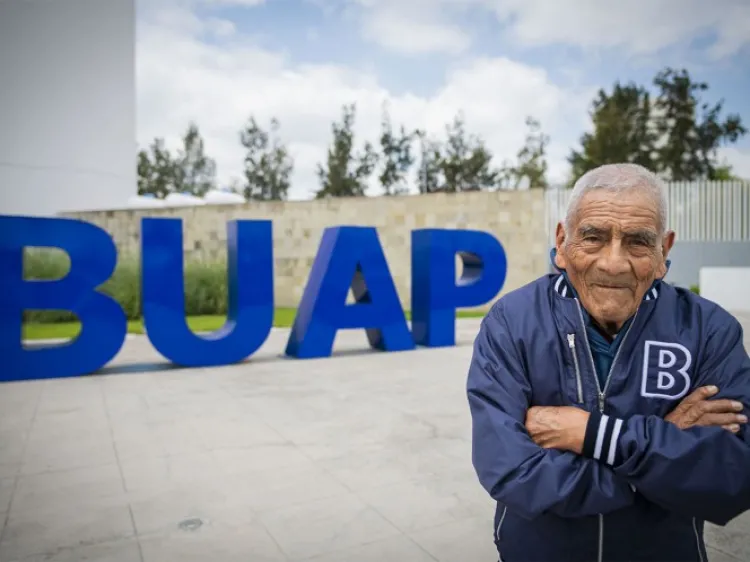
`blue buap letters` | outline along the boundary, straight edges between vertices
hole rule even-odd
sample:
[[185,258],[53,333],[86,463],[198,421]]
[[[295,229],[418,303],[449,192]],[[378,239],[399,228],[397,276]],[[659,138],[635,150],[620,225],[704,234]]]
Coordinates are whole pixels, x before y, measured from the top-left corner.
[[[389,351],[413,350],[414,345],[375,227],[334,227],[325,230],[291,331],[286,354],[301,358],[324,357],[330,355],[337,329],[365,328],[370,345],[374,348]],[[351,288],[356,304],[347,305],[346,301]]]
[[143,218],[141,229],[141,240],[142,311],[145,330],[152,344],[161,354],[174,363],[191,367],[215,366],[238,362],[253,354],[265,341],[273,324],[274,304],[272,226],[270,221],[231,221],[227,223],[227,265],[228,297],[227,322],[221,329],[206,335],[195,335],[186,323],[182,223],[180,219]]
[[[502,245],[490,234],[476,231],[431,229],[412,232],[412,333],[409,328],[375,227],[331,227],[325,230],[284,353],[297,358],[329,357],[337,331],[343,329],[365,329],[372,348],[387,351],[405,351],[420,345],[432,347],[455,344],[455,309],[481,305],[494,297],[504,285],[507,263]],[[68,377],[96,372],[116,355],[124,342],[127,326],[125,314],[117,302],[97,289],[112,276],[116,263],[116,248],[109,234],[97,226],[76,219],[0,216],[0,351],[0,381]],[[272,223],[266,220],[237,220],[227,223],[228,304],[227,323],[211,334],[194,334],[186,324],[182,219],[143,218],[141,230],[142,310],[147,337],[161,354],[175,364],[191,367],[215,366],[239,362],[255,353],[265,341],[273,323],[274,297]],[[81,333],[68,343],[25,348],[22,342],[23,312],[36,309],[58,309],[72,311],[82,323]],[[70,271],[63,279],[47,281],[24,280],[23,257],[25,247],[55,247],[70,255]],[[456,282],[455,257],[459,254],[464,264],[464,275]],[[356,302],[346,303],[350,289]]]
[[[501,289],[505,281],[507,269],[506,253],[500,242],[490,234],[482,231],[430,229],[412,231],[412,285],[411,292],[413,337],[417,344],[432,347],[455,345],[455,329],[456,309],[464,307],[479,306],[491,300]],[[463,265],[462,277],[456,283],[456,254],[461,258]]]
[[[0,218],[0,381],[54,378],[75,376],[95,371],[112,359],[119,351],[124,341],[127,329],[127,318],[118,303],[95,289],[108,280],[116,267],[116,247],[108,233],[92,224],[77,220],[57,218],[37,218],[6,216]],[[72,341],[57,345],[49,345],[35,349],[27,349],[22,342],[23,310],[42,310],[46,309],[66,310],[73,312],[81,322],[81,332]],[[23,270],[25,247],[52,247],[66,251],[70,260],[70,270],[64,278],[49,281],[25,280]]]

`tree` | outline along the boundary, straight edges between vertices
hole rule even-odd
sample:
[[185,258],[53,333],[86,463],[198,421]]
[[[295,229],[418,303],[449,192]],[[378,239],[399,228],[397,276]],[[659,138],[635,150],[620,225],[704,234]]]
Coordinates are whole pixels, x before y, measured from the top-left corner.
[[722,120],[721,115],[725,101],[721,100],[712,106],[700,99],[700,93],[708,90],[708,84],[704,82],[694,82],[685,68],[679,71],[667,67],[656,75],[654,85],[660,90],[656,105],[656,128],[661,145],[657,148],[658,156],[658,171],[667,178],[673,181],[689,181],[697,179],[717,179],[717,173],[721,173],[721,166],[717,161],[717,150],[722,143],[734,143],[747,132],[738,114],[731,114]]
[[232,177],[229,181],[227,187],[226,185],[226,190],[232,193],[241,194],[239,195],[244,195],[245,188],[243,184],[242,180],[236,177]]
[[365,143],[362,151],[355,154],[354,149],[354,136],[353,129],[356,111],[355,104],[342,106],[342,119],[340,123],[334,122],[331,127],[333,139],[332,144],[327,153],[327,158],[325,167],[319,163],[317,172],[321,187],[316,193],[316,198],[363,196],[367,188],[367,181],[378,162],[378,156],[369,141]]
[[151,194],[151,187],[153,179],[153,166],[146,150],[140,149],[137,155],[138,195]]
[[500,177],[500,171],[491,167],[492,155],[480,138],[474,135],[466,135],[464,116],[460,113],[445,127],[446,135],[445,143],[429,137],[423,132],[417,133],[420,143],[420,164],[417,176],[417,183],[420,193],[474,191],[497,188]]
[[175,191],[175,163],[170,153],[165,147],[163,138],[156,138],[148,148],[148,150],[139,150],[137,157],[138,195],[152,195],[160,199],[164,198],[170,193]]
[[245,184],[242,189],[246,200],[283,200],[287,199],[294,162],[287,149],[278,138],[277,134],[280,127],[278,120],[273,118],[270,123],[270,133],[263,130],[252,116],[240,134],[241,145],[247,150],[244,160],[244,168]]
[[442,157],[442,148],[438,141],[428,138],[424,131],[418,131],[418,136],[420,143],[420,163],[417,175],[417,186],[420,193],[431,193],[438,192],[443,190],[443,179],[441,167]]
[[444,179],[444,190],[449,192],[476,191],[483,189],[490,189],[496,187],[500,176],[499,171],[491,168],[492,155],[478,136],[467,136],[463,114],[459,113],[450,124],[446,126],[447,139],[442,157],[440,166]]
[[656,75],[653,81],[656,91],[654,99],[644,87],[631,83],[624,86],[616,82],[612,94],[600,90],[592,105],[593,132],[581,136],[581,150],[572,150],[568,159],[572,169],[573,180],[589,170],[602,164],[618,162],[634,162],[655,171],[667,180],[678,181],[689,181],[701,179],[715,179],[726,172],[717,161],[717,152],[722,143],[734,143],[747,132],[738,115],[732,113],[722,120],[723,100],[711,106],[698,96],[709,88],[705,82],[694,82],[687,71],[665,68]]
[[547,170],[546,153],[546,148],[549,143],[549,137],[541,131],[541,125],[539,121],[530,116],[525,119],[529,130],[526,136],[525,143],[517,154],[517,161],[515,165],[508,163],[504,164],[501,174],[500,183],[504,189],[519,189],[525,181],[530,188],[548,188],[548,183],[546,177]]
[[733,170],[733,167],[724,160],[722,163],[716,166],[713,176],[711,179],[717,181],[733,181],[746,182],[750,181],[749,179],[736,175]]
[[401,126],[398,136],[394,134],[387,110],[384,106],[380,142],[384,165],[379,178],[385,195],[396,195],[405,193],[409,190],[405,184],[406,176],[415,159],[411,151],[413,142],[419,131],[406,132],[405,128]]
[[174,185],[176,191],[201,197],[215,186],[215,173],[216,169],[215,162],[205,155],[204,143],[197,126],[192,121],[183,137],[183,146],[174,162]]
[[568,160],[572,168],[573,181],[588,171],[603,164],[623,162],[636,163],[651,169],[655,166],[655,147],[656,135],[651,122],[652,104],[650,95],[646,89],[633,83],[622,85],[617,81],[610,95],[601,89],[593,102],[590,114],[594,127],[592,133],[584,133],[581,138],[581,150],[572,150]]

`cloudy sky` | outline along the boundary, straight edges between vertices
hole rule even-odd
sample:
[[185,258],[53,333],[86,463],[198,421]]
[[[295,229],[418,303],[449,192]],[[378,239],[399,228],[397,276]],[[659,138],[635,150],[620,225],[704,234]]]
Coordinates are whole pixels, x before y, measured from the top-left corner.
[[[481,135],[495,155],[497,163],[513,157],[524,141],[526,115],[536,116],[551,139],[549,151],[550,179],[563,180],[568,172],[565,157],[590,124],[587,112],[595,92],[602,87],[609,89],[616,79],[649,85],[654,75],[666,65],[688,68],[693,78],[709,82],[708,101],[724,98],[727,110],[739,113],[750,126],[750,2],[742,0],[630,0],[626,2],[587,0],[230,0],[139,0],[137,30],[138,141],[143,147],[159,135],[174,149],[190,119],[199,124],[209,153],[216,161],[221,185],[241,176],[243,151],[237,133],[251,114],[265,126],[273,116],[281,121],[281,135],[296,160],[291,199],[307,199],[317,187],[316,165],[324,159],[332,121],[339,118],[342,104],[356,103],[358,141],[377,140],[383,103],[387,101],[394,123],[423,128],[439,136],[458,111],[464,112],[469,131]],[[750,178],[750,134],[740,143],[721,152],[737,173]]]

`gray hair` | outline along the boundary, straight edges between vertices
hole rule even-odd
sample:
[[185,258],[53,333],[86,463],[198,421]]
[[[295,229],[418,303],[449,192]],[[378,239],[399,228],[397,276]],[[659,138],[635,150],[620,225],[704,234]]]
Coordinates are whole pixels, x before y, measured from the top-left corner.
[[664,233],[667,227],[668,205],[667,189],[665,183],[655,174],[641,165],[629,163],[619,163],[615,164],[606,164],[588,171],[575,182],[568,205],[564,223],[565,229],[568,233],[572,233],[572,227],[582,199],[589,192],[596,189],[605,189],[614,192],[621,192],[629,190],[643,190],[651,195],[657,207],[660,225],[660,234]]

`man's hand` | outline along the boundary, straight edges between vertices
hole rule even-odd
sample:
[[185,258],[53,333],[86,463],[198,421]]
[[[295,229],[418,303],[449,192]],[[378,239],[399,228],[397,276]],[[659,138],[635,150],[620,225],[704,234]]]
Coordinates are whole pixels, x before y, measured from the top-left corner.
[[[525,426],[533,441],[544,448],[565,450],[580,454],[582,450],[589,416],[588,412],[575,407],[565,406],[560,407],[544,406],[533,406],[527,412]],[[719,426],[735,433],[739,431],[740,424],[747,423],[747,417],[740,413],[743,409],[742,403],[728,399],[708,400],[719,391],[715,386],[700,387],[684,399],[680,403],[665,419],[681,429],[686,429],[693,426]]]
[[700,387],[684,399],[680,403],[665,419],[683,429],[695,426],[719,426],[734,433],[739,432],[740,424],[748,422],[747,417],[739,413],[744,409],[742,403],[728,399],[708,400],[719,391],[715,386]]
[[544,448],[566,450],[579,454],[582,450],[589,417],[589,413],[578,408],[566,406],[558,407],[534,406],[528,410],[525,424],[526,428],[534,442]]

